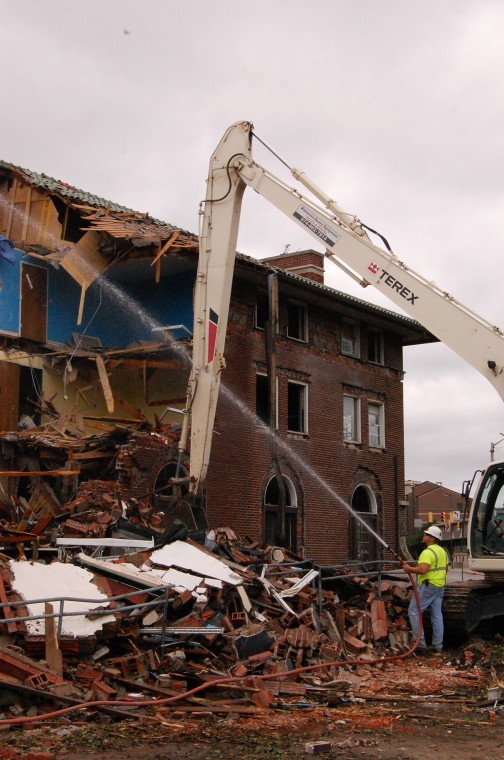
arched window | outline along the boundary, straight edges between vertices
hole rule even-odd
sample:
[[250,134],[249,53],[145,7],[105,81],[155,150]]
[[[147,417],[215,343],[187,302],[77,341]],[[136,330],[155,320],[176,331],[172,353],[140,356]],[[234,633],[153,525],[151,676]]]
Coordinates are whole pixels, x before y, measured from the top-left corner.
[[170,481],[176,477],[180,478],[187,477],[188,473],[187,469],[183,466],[174,461],[169,461],[161,466],[156,475],[153,491],[153,500],[157,511],[162,510],[163,505],[173,500],[174,497],[180,498],[186,495],[188,491],[188,485],[185,483],[180,486],[173,486]]
[[[376,560],[377,556],[377,542],[370,530],[376,533],[377,525],[377,504],[374,492],[368,485],[359,485],[355,490],[352,497],[351,504],[352,509],[358,514],[359,519],[352,520],[353,526],[351,533],[351,558],[355,560],[368,561]],[[366,529],[367,525],[371,530]]]
[[[285,504],[282,510],[280,485],[275,475],[269,481],[266,487],[263,501],[264,517],[264,534],[265,542],[271,545],[281,546],[295,552],[297,551],[297,493],[292,481],[286,476],[282,476],[285,492]],[[282,521],[282,511],[285,515]],[[281,530],[284,521],[284,531]]]
[[197,515],[185,498],[188,492],[188,483],[174,485],[170,482],[172,478],[183,478],[188,476],[188,469],[174,461],[168,461],[162,465],[156,474],[154,482],[152,499],[153,509],[160,519],[159,528],[164,529],[168,527],[176,518],[185,523],[190,530],[198,529]]

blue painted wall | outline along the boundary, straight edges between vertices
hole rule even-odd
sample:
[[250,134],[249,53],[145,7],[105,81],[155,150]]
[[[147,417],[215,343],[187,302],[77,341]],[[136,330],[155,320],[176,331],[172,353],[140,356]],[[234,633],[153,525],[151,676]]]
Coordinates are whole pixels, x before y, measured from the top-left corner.
[[183,323],[192,331],[193,316],[192,302],[194,275],[190,272],[163,279],[156,285],[154,281],[133,284],[129,283],[118,285],[103,278],[95,281],[87,290],[81,326],[76,324],[81,288],[61,269],[56,277],[51,277],[50,286],[48,331],[51,340],[64,343],[71,338],[73,331],[99,337],[104,346],[113,347],[127,346],[136,340],[151,341],[161,340],[162,334],[153,331],[153,327]]
[[20,291],[20,270],[22,262],[46,268],[48,277],[47,340],[62,343],[72,341],[73,332],[99,337],[104,347],[125,347],[136,340],[155,341],[162,339],[161,333],[153,332],[152,327],[183,323],[192,331],[192,302],[194,274],[190,272],[163,278],[157,286],[154,281],[117,285],[108,281],[106,277],[96,280],[87,290],[81,326],[76,324],[80,299],[81,290],[77,283],[61,268],[56,268],[51,264],[25,256],[21,251],[16,251],[16,263],[10,263],[0,257],[0,332],[19,333]]

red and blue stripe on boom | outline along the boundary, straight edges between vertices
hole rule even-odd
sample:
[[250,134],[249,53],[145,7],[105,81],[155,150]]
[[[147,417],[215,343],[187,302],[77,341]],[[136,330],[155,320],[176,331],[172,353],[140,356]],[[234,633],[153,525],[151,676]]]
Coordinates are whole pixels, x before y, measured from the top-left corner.
[[209,312],[208,335],[207,347],[208,345],[207,362],[209,363],[214,360],[214,355],[217,332],[218,321],[218,317],[217,313],[210,308]]

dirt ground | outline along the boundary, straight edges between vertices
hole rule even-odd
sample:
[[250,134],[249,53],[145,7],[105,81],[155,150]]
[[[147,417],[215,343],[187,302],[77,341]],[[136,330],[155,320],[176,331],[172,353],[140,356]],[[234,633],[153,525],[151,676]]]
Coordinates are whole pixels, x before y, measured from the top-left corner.
[[329,758],[373,758],[377,760],[415,760],[435,755],[436,760],[500,760],[504,755],[504,699],[497,703],[488,699],[488,688],[504,681],[504,645],[490,647],[486,643],[443,654],[442,658],[410,658],[373,666],[358,665],[345,670],[354,687],[324,705],[284,701],[278,709],[230,706],[237,712],[219,713],[198,707],[199,712],[190,712],[186,704],[161,706],[137,719],[113,722],[104,716],[73,713],[63,718],[4,729],[0,735],[0,760],[95,760],[98,752],[101,760],[160,760],[167,757],[176,760],[215,760],[232,756],[247,759],[301,758],[310,754],[308,745],[322,741],[331,745],[321,754]]

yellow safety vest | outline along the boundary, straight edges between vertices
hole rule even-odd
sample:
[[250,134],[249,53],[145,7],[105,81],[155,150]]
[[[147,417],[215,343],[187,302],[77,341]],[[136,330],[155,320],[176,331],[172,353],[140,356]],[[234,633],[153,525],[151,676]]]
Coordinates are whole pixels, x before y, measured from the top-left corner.
[[437,544],[433,544],[425,548],[419,557],[418,564],[427,563],[429,566],[427,573],[419,575],[418,582],[421,583],[427,580],[435,586],[444,586],[446,582],[446,578],[448,566],[448,556],[444,548]]

